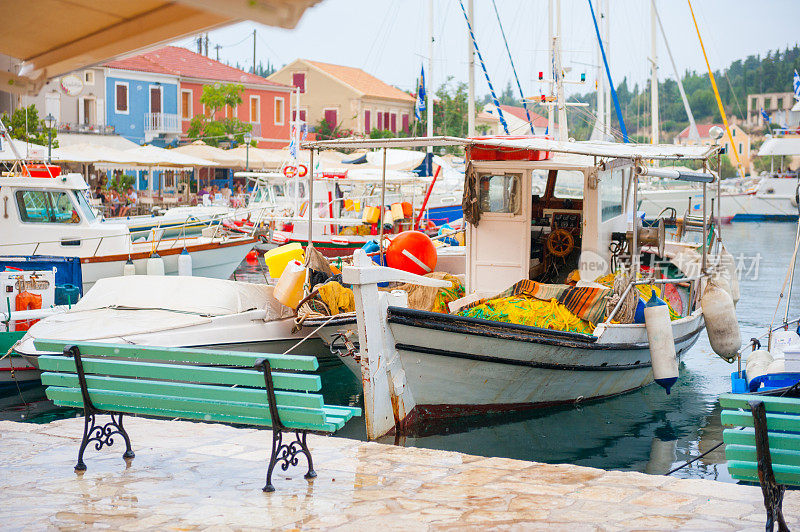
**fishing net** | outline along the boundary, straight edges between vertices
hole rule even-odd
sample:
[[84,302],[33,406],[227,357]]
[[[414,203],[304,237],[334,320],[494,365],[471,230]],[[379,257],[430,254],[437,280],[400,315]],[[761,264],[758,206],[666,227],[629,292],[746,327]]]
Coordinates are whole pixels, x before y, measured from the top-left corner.
[[581,319],[570,311],[555,299],[543,300],[525,295],[516,295],[497,299],[493,299],[461,311],[457,314],[463,316],[498,321],[555,330],[586,334],[592,334],[595,327],[592,323]]

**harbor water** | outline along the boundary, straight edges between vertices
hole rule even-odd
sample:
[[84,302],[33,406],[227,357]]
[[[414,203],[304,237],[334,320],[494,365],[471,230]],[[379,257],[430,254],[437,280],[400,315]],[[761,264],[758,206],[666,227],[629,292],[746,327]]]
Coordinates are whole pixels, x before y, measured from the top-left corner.
[[[697,343],[681,360],[679,381],[668,396],[656,384],[612,399],[559,408],[533,410],[521,413],[464,418],[420,429],[419,433],[396,439],[391,437],[381,442],[401,445],[551,463],[569,463],[600,468],[662,474],[710,450],[722,440],[717,397],[730,389],[730,373],[737,368],[714,355],[704,332]],[[723,226],[723,238],[741,270],[741,296],[737,310],[743,340],[761,335],[772,320],[792,255],[796,226],[790,223],[738,223]],[[76,415],[77,411],[60,410],[47,401],[42,386],[29,386],[21,389],[9,388],[0,400],[0,420],[43,422]],[[329,357],[320,365],[326,401],[342,404],[360,404],[360,386],[355,377],[337,360]],[[677,477],[704,478],[732,482],[725,465],[723,447],[719,448],[673,474]],[[244,261],[234,275],[239,281],[264,282],[264,265],[260,258],[258,263]],[[345,437],[365,440],[363,423],[353,422],[339,433]],[[800,303],[794,302],[789,310],[790,319],[800,313]],[[777,325],[782,320],[784,311],[782,306],[774,320]],[[319,350],[327,349],[320,343]]]

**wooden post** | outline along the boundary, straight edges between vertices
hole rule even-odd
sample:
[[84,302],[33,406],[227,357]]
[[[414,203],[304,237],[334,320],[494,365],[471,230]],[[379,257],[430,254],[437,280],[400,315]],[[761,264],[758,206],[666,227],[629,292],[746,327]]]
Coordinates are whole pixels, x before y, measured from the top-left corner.
[[748,402],[753,416],[758,473],[759,480],[762,490],[767,517],[766,530],[772,531],[776,518],[779,532],[789,532],[782,513],[782,502],[786,486],[777,484],[772,466],[765,405],[762,400],[752,400]]

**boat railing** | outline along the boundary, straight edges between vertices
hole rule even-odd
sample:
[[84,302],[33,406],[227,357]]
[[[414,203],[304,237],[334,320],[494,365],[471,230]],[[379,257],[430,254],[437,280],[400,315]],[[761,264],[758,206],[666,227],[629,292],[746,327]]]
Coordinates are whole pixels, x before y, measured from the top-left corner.
[[[697,276],[672,279],[659,279],[651,278],[638,280],[629,282],[625,289],[622,293],[619,300],[611,312],[603,323],[605,325],[609,325],[619,311],[628,294],[635,286],[644,285],[652,285],[659,284],[663,285],[689,283],[693,286],[698,281],[709,275],[707,274],[702,274]],[[690,296],[689,301],[691,302],[694,298]]]

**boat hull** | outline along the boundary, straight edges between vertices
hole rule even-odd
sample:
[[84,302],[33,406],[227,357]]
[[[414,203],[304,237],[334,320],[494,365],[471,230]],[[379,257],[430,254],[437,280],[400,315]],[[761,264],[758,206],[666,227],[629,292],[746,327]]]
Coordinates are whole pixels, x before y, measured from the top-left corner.
[[[192,258],[192,275],[198,277],[206,277],[222,279],[228,279],[233,273],[253,246],[257,240],[250,238],[221,242],[212,242],[205,244],[186,246]],[[126,254],[115,256],[81,258],[84,293],[90,289],[98,279],[123,275],[123,268],[128,258]],[[183,248],[177,246],[170,249],[158,249],[159,255],[163,258],[166,275],[178,275],[178,258]],[[145,275],[147,271],[147,261],[150,253],[142,252],[130,255],[138,275]]]
[[[409,388],[416,405],[405,421],[405,427],[430,419],[538,408],[605,398],[635,390],[654,382],[646,331],[643,324],[613,325],[603,328],[597,337],[457,316],[389,307],[388,322]],[[698,311],[692,315],[673,322],[676,351],[679,357],[694,344],[703,328],[702,312]],[[355,319],[335,321],[320,331],[328,344],[344,330],[356,328]],[[342,354],[340,358],[352,371],[360,373],[359,363],[354,357]]]

